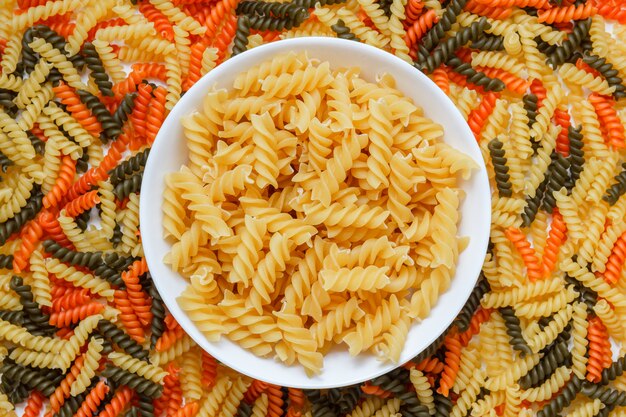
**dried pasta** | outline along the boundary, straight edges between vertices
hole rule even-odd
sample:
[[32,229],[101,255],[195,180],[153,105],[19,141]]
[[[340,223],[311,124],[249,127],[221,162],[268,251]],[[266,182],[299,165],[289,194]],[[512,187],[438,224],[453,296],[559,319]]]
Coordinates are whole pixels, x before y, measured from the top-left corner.
[[[191,167],[170,175],[164,212],[166,216],[165,232],[174,242],[166,261],[176,270],[192,267],[194,258],[204,246],[221,264],[221,269],[211,271],[212,279],[218,282],[219,296],[211,298],[219,308],[210,313],[216,321],[219,314],[229,317],[234,299],[245,303],[245,315],[256,314],[283,332],[284,340],[275,345],[277,357],[288,362],[293,357],[309,371],[319,372],[322,366],[322,350],[339,334],[330,321],[320,321],[330,298],[349,292],[366,294],[374,292],[385,302],[382,309],[356,315],[346,310],[345,323],[337,323],[352,354],[375,348],[374,337],[387,341],[379,347],[378,353],[397,360],[408,327],[395,325],[389,320],[403,312],[411,317],[425,318],[452,278],[460,244],[455,232],[460,200],[455,177],[468,178],[475,165],[469,158],[442,143],[424,144],[412,153],[394,146],[389,134],[397,120],[416,118],[420,129],[436,140],[442,130],[424,118],[416,107],[403,97],[387,110],[384,97],[366,103],[371,112],[369,138],[355,131],[349,116],[356,100],[369,88],[385,89],[384,85],[360,84],[359,89],[350,90],[357,74],[332,71],[327,63],[315,64],[304,56],[289,54],[259,65],[250,72],[265,72],[264,68],[299,68],[263,78],[250,88],[242,81],[251,78],[248,74],[238,75],[233,92],[211,92],[205,100],[204,113],[191,114],[183,122],[191,151]],[[436,191],[431,230],[424,238],[432,239],[427,266],[434,275],[424,279],[411,299],[397,299],[389,283],[405,274],[419,274],[410,258],[415,247],[397,242],[419,208],[407,209],[414,180],[433,186]],[[324,262],[315,281],[309,282],[311,294],[299,302],[290,295],[280,311],[272,310],[288,293],[284,281],[286,273],[297,271],[299,262],[317,235],[325,237]],[[293,111],[309,113],[305,121],[285,124],[271,117],[281,115],[281,100],[300,94],[304,97],[317,95],[319,104],[326,93],[331,99],[324,110],[312,100],[313,109],[297,106]],[[280,226],[272,220],[271,211],[257,211],[254,206],[266,198],[272,200],[287,190],[283,185],[291,177],[298,189],[283,205],[302,213],[300,220],[281,213]],[[235,115],[228,111],[232,99],[241,103],[249,89],[260,92],[260,97],[236,119],[219,121],[213,114]],[[393,218],[400,228],[387,228],[383,240],[357,236],[336,244],[333,239],[362,227],[373,232],[384,227]],[[310,125],[312,131],[309,152],[297,156],[294,135],[306,135]],[[251,335],[244,338],[254,352],[269,354],[268,348],[278,340],[253,341]],[[370,170],[364,177],[352,171],[365,148],[370,150],[365,162]],[[233,146],[252,149],[236,159],[222,157],[223,151]],[[252,142],[234,143],[228,141],[231,130],[246,129],[242,137]],[[243,330],[255,334],[260,322],[253,321],[236,331],[235,338],[243,337]],[[183,297],[180,304],[186,311],[197,310],[196,302]],[[232,214],[225,215],[218,207],[230,201],[234,203]],[[278,112],[256,114],[271,104]],[[318,336],[304,338],[308,328],[315,328]],[[413,287],[418,280],[400,286],[402,292]],[[369,199],[369,203],[356,204],[359,194]],[[191,212],[191,224],[186,223],[185,205]],[[331,139],[324,144],[318,143],[318,135]],[[431,157],[432,168],[419,163]],[[213,165],[211,172],[203,173],[206,164]],[[201,195],[203,186],[209,190],[208,196]],[[210,331],[213,339],[221,332]],[[326,124],[324,133],[316,132]]]

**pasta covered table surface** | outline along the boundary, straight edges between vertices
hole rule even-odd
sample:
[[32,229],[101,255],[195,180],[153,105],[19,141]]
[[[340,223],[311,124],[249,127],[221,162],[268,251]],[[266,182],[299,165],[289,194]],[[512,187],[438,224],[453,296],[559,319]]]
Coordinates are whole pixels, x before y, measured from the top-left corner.
[[[286,3],[226,0],[211,1],[7,0],[0,5],[0,163],[3,172],[0,187],[0,357],[0,409],[3,415],[92,416],[391,416],[573,415],[586,416],[623,415],[626,404],[626,357],[620,347],[625,337],[626,291],[626,175],[624,134],[626,58],[626,6],[622,1],[474,0],[346,0],[296,0]],[[478,283],[465,307],[445,334],[423,352],[398,369],[358,386],[324,390],[289,389],[250,379],[222,365],[198,348],[168,313],[153,286],[143,253],[138,215],[140,186],[150,147],[167,113],[191,85],[230,56],[278,39],[311,35],[336,36],[373,45],[393,53],[427,73],[461,110],[483,151],[493,188],[491,242]]]

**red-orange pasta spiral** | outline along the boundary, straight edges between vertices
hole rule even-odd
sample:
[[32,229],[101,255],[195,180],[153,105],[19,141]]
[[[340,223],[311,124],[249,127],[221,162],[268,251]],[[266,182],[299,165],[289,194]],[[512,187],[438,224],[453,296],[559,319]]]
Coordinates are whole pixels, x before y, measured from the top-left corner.
[[23,417],[38,417],[43,406],[43,402],[45,398],[39,391],[33,390],[30,395],[27,402],[24,412]]
[[193,401],[187,403],[175,413],[173,417],[193,417],[198,411],[199,407],[199,403],[197,401]]
[[47,193],[43,199],[43,206],[46,208],[50,208],[59,204],[68,192],[74,180],[76,172],[76,165],[74,160],[69,156],[66,155],[62,157],[60,167],[59,174],[51,190]]
[[143,258],[134,262],[133,263],[128,270],[125,271],[120,275],[125,284],[129,300],[139,320],[143,326],[148,326],[152,320],[151,303],[150,297],[144,293],[143,288],[139,280],[139,276],[143,275],[148,270],[145,258]]
[[[435,385],[435,381],[436,379],[434,375],[426,373],[425,375],[430,386],[432,387]],[[456,393],[451,393],[450,398],[453,398],[455,394]]]
[[200,5],[193,3],[195,4],[186,4],[182,6],[182,10],[188,15],[194,17],[196,21],[205,23],[210,14],[210,7],[202,6],[204,5]]
[[109,390],[109,388],[104,381],[99,381],[96,385],[87,395],[80,408],[74,415],[74,417],[91,417],[107,394]]
[[434,10],[430,10],[422,15],[406,30],[405,41],[407,45],[410,49],[414,49],[414,47],[417,43],[424,35],[438,20],[437,14]]
[[[38,22],[37,24],[44,24],[56,32],[60,35],[67,38],[72,34],[75,28],[75,23],[69,22],[69,15],[64,15],[62,19],[55,19],[53,18]],[[60,17],[59,15],[54,17]]]
[[17,251],[14,252],[13,266],[14,272],[19,273],[23,271],[29,264],[29,258],[36,248],[44,232],[42,228],[36,220],[30,220],[25,226],[20,233],[21,243]]
[[497,68],[485,67],[478,66],[474,69],[484,72],[488,76],[492,78],[497,78],[501,79],[504,83],[506,88],[510,91],[517,94],[523,95],[530,86],[530,82],[507,72],[501,69]]
[[[133,80],[126,79],[120,83],[120,89],[121,95],[112,97],[108,96],[104,96],[99,92],[97,96],[105,106],[110,113],[113,115],[120,104],[124,94],[129,93],[135,91],[137,86],[135,82],[135,78],[141,75],[134,71],[129,74],[130,77],[132,74]],[[118,51],[114,51],[114,53],[118,54]],[[122,89],[127,88],[127,91]],[[123,87],[121,86],[126,83]]]
[[86,289],[82,288],[75,289],[64,289],[62,293],[58,293],[53,295],[52,306],[52,311],[59,312],[63,310],[71,309],[81,305],[85,304],[91,300],[90,292]]
[[[603,330],[605,333],[605,341],[603,345],[604,351],[602,356],[603,360],[603,368],[608,368],[612,363],[612,346],[611,342],[609,338],[608,329],[603,325]],[[610,309],[615,307],[609,303]]]
[[512,8],[493,7],[489,5],[482,4],[474,0],[470,0],[466,3],[465,10],[469,12],[494,19],[498,19],[500,20],[508,18],[511,14],[513,10]]
[[[126,79],[118,83],[113,86],[112,90],[115,96],[115,100],[121,100],[125,94],[135,92],[138,84],[142,81],[143,75],[137,71],[133,71],[128,74]],[[107,104],[106,100],[104,104]]]
[[218,64],[222,62],[229,47],[235,35],[237,27],[237,17],[233,12],[227,17],[225,19],[224,24],[214,41],[213,46],[218,49],[217,58],[217,62]]
[[280,39],[280,32],[272,31],[266,31],[262,33],[262,36],[264,43],[269,43]]
[[167,402],[166,407],[166,416],[169,417],[173,416],[175,414],[182,404],[182,390],[178,376],[177,376],[171,388],[170,395]]
[[23,10],[33,7],[39,6],[44,4],[47,3],[47,0],[18,0],[17,3],[18,7]]
[[267,390],[269,384],[263,381],[255,379],[250,385],[244,395],[244,400],[251,404],[255,402],[258,397]]
[[405,11],[406,18],[404,22],[405,27],[412,25],[420,16],[424,8],[423,0],[408,0]]
[[213,39],[217,35],[218,31],[222,24],[225,20],[225,16],[228,14],[237,6],[238,0],[221,0],[215,4],[211,7],[209,15],[205,23],[207,30],[205,34],[206,38]]
[[121,311],[119,317],[129,336],[139,343],[143,343],[145,340],[145,336],[144,331],[137,317],[125,291],[120,290],[116,290],[114,294],[114,301],[116,308]]
[[450,390],[454,384],[460,367],[461,353],[462,346],[458,335],[454,334],[446,337],[443,344],[446,349],[444,367],[442,374],[441,373],[440,385],[437,392],[448,397]]
[[615,243],[611,253],[607,261],[604,276],[605,281],[614,285],[620,278],[622,269],[626,260],[626,232],[620,236]]
[[568,130],[571,124],[569,113],[565,109],[557,108],[554,113],[554,117],[556,124],[560,126],[561,128],[557,137],[556,144],[556,149],[559,153],[565,157],[569,157],[569,141]]
[[285,415],[285,417],[301,417],[302,413],[300,410],[296,410],[291,407],[290,406],[287,410],[287,412]]
[[217,362],[210,354],[203,350],[202,353],[202,363],[201,382],[202,386],[209,388],[213,387],[216,381],[217,371]]
[[615,100],[609,97],[604,96],[594,92],[589,96],[588,100],[593,106],[607,137],[605,138],[612,147],[619,149],[626,147],[625,134],[624,127],[619,117],[615,108]]
[[574,20],[580,20],[585,19],[596,14],[597,10],[593,4],[589,3],[578,5],[579,6],[573,5],[565,7],[556,7],[538,12],[538,21],[542,23],[544,22],[549,24]]
[[567,227],[558,209],[554,209],[550,232],[546,241],[542,262],[543,273],[544,277],[549,277],[556,265],[559,253],[561,247],[567,239]]
[[600,382],[602,378],[602,371],[605,367],[605,361],[604,356],[606,353],[606,346],[608,345],[610,350],[610,343],[608,337],[608,333],[606,328],[598,317],[594,317],[588,320],[587,338],[589,342],[588,348],[587,375],[587,379],[591,382]]
[[[53,298],[57,298],[62,296],[68,292],[74,290],[71,288],[60,284],[56,282],[55,283],[51,288],[51,297]],[[54,306],[54,301],[53,304]]]
[[551,26],[558,30],[569,34],[573,32],[573,22],[571,21],[567,21],[565,22],[561,22],[555,23]]
[[167,330],[174,330],[181,327],[180,325],[175,319],[172,314],[168,312],[165,317],[164,322],[166,326]]
[[171,42],[174,40],[174,33],[172,24],[169,20],[162,12],[157,9],[151,4],[147,2],[143,2],[139,4],[139,9],[146,19],[153,23],[159,35],[165,39]]
[[621,24],[626,24],[626,9],[616,7],[612,4],[608,2],[596,2],[597,13],[604,17],[604,18],[617,21]]
[[163,64],[155,63],[136,63],[132,65],[133,72],[134,70],[141,74],[142,78],[155,78],[160,80],[165,81],[167,77],[166,74],[167,70]]
[[43,210],[37,217],[38,222],[44,230],[46,237],[51,239],[63,246],[69,249],[74,249],[73,245],[64,233],[57,219],[57,215],[53,213],[48,210]]
[[283,406],[284,402],[282,398],[282,392],[279,386],[270,384],[266,392],[268,399],[269,403],[267,417],[278,417],[282,416],[283,412]]
[[169,330],[165,331],[157,341],[155,348],[156,352],[164,351],[171,347],[176,341],[183,337],[185,333],[182,328],[177,328],[173,330]]
[[104,309],[104,305],[95,301],[90,303],[59,312],[53,312],[50,316],[50,324],[60,327],[65,327],[78,322],[89,316],[100,313]]
[[485,126],[486,121],[493,111],[498,97],[498,94],[490,92],[485,94],[481,102],[478,107],[472,110],[468,116],[468,124],[474,135],[477,141],[480,141],[482,128]]
[[305,404],[305,397],[303,392],[301,389],[293,388],[288,388],[288,393],[289,403],[289,407],[299,411],[302,410]]
[[509,227],[505,231],[506,236],[515,246],[518,252],[526,265],[528,278],[532,281],[542,278],[542,268],[533,248],[531,246],[523,232],[517,228],[513,227]]
[[56,333],[56,336],[62,339],[67,340],[71,338],[74,334],[74,333],[73,329],[67,327],[59,329]]
[[173,362],[170,362],[166,369],[168,373],[163,380],[163,390],[162,395],[155,399],[153,403],[155,416],[159,416],[167,409],[167,405],[170,399],[172,392],[173,388],[178,384],[178,368],[176,368]]
[[[146,144],[146,140],[145,136],[141,136],[135,133],[134,132],[130,138],[130,139],[128,147],[130,151],[136,151],[145,146]],[[133,129],[131,130],[134,130],[134,126]]]
[[478,334],[480,330],[480,326],[485,322],[489,320],[492,310],[488,309],[479,308],[474,315],[473,315],[467,330],[459,335],[459,339],[462,346],[467,346],[474,335]]
[[56,23],[66,23],[70,21],[71,19],[71,15],[69,14],[56,14],[58,15],[50,16],[45,20],[43,19],[38,21],[37,23],[40,24],[50,25]]
[[199,42],[195,43],[190,47],[191,51],[188,74],[184,81],[183,85],[183,89],[187,90],[200,79],[201,75],[203,53],[211,43],[211,39],[207,37],[203,37]]
[[544,87],[542,82],[538,79],[534,79],[531,83],[530,88],[531,93],[537,96],[537,107],[540,108],[544,99],[545,99],[547,93],[545,87]]
[[86,130],[94,136],[98,136],[102,131],[102,126],[98,120],[82,102],[79,97],[70,86],[61,81],[53,90],[56,95],[66,107],[66,108],[71,114],[81,125]]
[[422,362],[421,362],[416,365],[416,369],[425,372],[436,374],[438,374],[442,372],[444,368],[444,365],[437,357],[425,358]]
[[[125,151],[130,139],[129,135],[124,131],[118,138],[111,146],[107,154],[103,159],[98,168],[97,181],[107,179],[109,175],[108,172],[114,168],[118,164],[122,157],[123,152]],[[72,193],[68,193],[68,197],[69,195]]]
[[507,8],[516,7],[520,8],[529,7],[540,9],[547,8],[551,6],[549,0],[475,0],[477,3],[487,5],[494,7]]
[[113,396],[110,401],[98,415],[98,417],[117,417],[120,413],[131,400],[133,396],[133,391],[126,386],[123,386],[117,390]]
[[100,198],[98,194],[98,190],[93,190],[73,200],[67,204],[64,208],[66,210],[66,214],[71,217],[75,217],[87,210],[92,208],[100,202]]
[[433,71],[432,76],[433,80],[437,85],[446,95],[450,95],[450,81],[448,76],[445,70],[441,68],[438,68]]
[[[84,174],[80,177],[78,181],[73,184],[68,191],[66,196],[63,202],[66,203],[75,199],[79,197],[89,190],[93,184],[97,184],[100,180],[105,179],[100,176],[98,167],[92,167]],[[107,155],[111,153],[110,149]],[[120,157],[121,160],[121,154]]]
[[[176,4],[180,4],[183,11],[187,14],[191,16],[195,16],[203,10],[210,8],[209,4],[201,4],[205,1],[193,0],[194,1],[184,2],[186,1],[175,3]],[[200,22],[204,22],[200,19],[195,19]],[[213,3],[216,1],[209,1],[208,3]]]
[[151,98],[152,98],[152,87],[147,84],[141,84],[137,90],[138,94],[135,100],[135,106],[129,117],[133,125],[136,136],[145,136],[146,126],[146,119]]
[[153,92],[154,96],[151,101],[146,120],[146,136],[149,144],[153,143],[160,128],[165,118],[165,114],[166,90],[161,87],[157,87]]
[[98,183],[99,181],[107,179],[109,175],[109,171],[113,169],[119,162],[122,158],[124,150],[125,151],[129,141],[129,137],[126,133],[122,133],[112,144],[99,166],[90,168],[86,173],[82,175],[78,181],[72,185],[67,194],[65,201],[70,201],[77,198],[91,188],[91,186]]
[[65,401],[70,395],[70,386],[75,381],[83,366],[85,357],[82,355],[77,358],[60,384],[49,398],[51,408],[53,412],[58,412]]
[[[369,27],[376,30],[375,26],[367,14],[363,9],[359,9],[358,13],[357,11],[357,16],[359,20]],[[406,19],[404,22],[406,29]]]
[[384,399],[392,396],[392,393],[383,389],[380,386],[372,385],[369,381],[364,383],[361,387],[361,389],[365,394],[370,395],[377,396]]
[[45,142],[47,141],[47,137],[46,137],[41,129],[37,123],[36,122],[33,126],[33,129],[32,127],[31,132],[41,140]]

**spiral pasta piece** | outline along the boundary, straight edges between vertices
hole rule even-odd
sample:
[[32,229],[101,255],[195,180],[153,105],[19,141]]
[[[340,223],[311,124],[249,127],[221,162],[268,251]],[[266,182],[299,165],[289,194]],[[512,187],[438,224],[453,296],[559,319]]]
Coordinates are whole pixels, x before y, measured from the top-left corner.
[[583,5],[572,5],[565,7],[554,7],[538,13],[538,21],[547,23],[549,24],[562,22],[572,20],[581,20],[592,16],[596,11],[595,7],[591,4],[585,4]]
[[495,93],[489,92],[483,98],[479,106],[470,113],[468,117],[468,124],[477,140],[478,140],[482,137],[481,132],[488,118],[494,110],[498,97]]
[[549,276],[551,274],[557,263],[560,248],[566,240],[567,226],[557,209],[554,214],[549,235],[546,241],[546,245],[541,263],[543,268],[543,272],[545,276]]
[[616,241],[605,265],[604,279],[611,284],[616,284],[621,275],[621,271],[626,260],[626,233],[623,233]]
[[587,379],[592,382],[601,380],[602,376],[602,370],[605,362],[603,356],[606,352],[607,346],[610,351],[610,343],[604,326],[598,318],[591,318],[589,322],[587,337],[589,341],[589,351],[588,349],[589,358],[587,364]]
[[532,247],[531,247],[523,233],[519,229],[509,228],[506,231],[506,236],[515,245],[527,268],[528,277],[532,280],[536,280],[541,278],[541,266],[539,260],[538,260]]
[[594,93],[589,96],[589,100],[594,107],[595,110],[600,122],[606,133],[605,136],[610,144],[615,148],[621,148],[625,146],[624,137],[624,128],[613,106],[612,100],[598,94]]
[[623,233],[626,232],[626,226],[621,222],[608,226],[600,238],[593,256],[592,269],[594,271],[601,272],[605,272],[607,263],[613,247]]

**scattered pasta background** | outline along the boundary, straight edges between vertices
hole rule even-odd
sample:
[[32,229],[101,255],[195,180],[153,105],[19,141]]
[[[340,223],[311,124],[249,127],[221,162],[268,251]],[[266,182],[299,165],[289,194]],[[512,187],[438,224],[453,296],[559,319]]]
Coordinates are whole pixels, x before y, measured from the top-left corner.
[[[294,0],[288,3],[176,0],[122,1],[104,0],[4,0],[0,5],[0,268],[0,409],[4,415],[37,416],[316,416],[413,416],[554,415],[592,416],[623,415],[626,404],[626,360],[620,344],[625,340],[626,290],[626,175],[624,134],[626,58],[626,5],[622,0],[563,1],[535,0],[321,0]],[[318,391],[278,387],[237,374],[198,349],[168,313],[153,286],[142,252],[138,208],[142,172],[159,127],[179,97],[200,77],[234,54],[283,37],[334,36],[364,42],[394,53],[429,75],[466,117],[487,162],[493,189],[491,243],[478,285],[454,324],[429,349],[394,371],[358,386]]]

